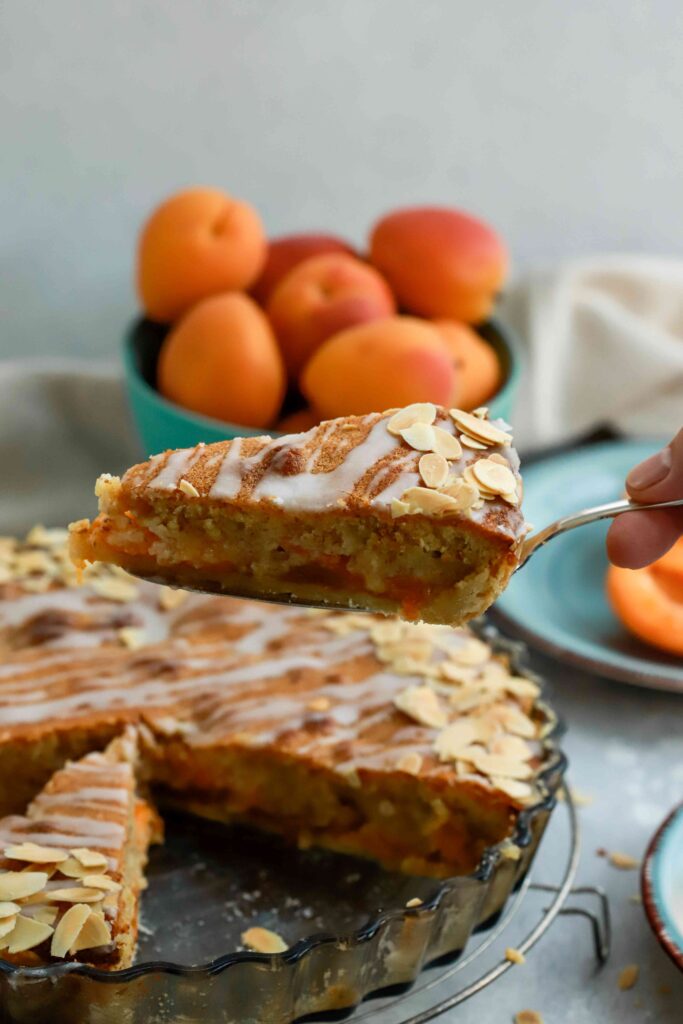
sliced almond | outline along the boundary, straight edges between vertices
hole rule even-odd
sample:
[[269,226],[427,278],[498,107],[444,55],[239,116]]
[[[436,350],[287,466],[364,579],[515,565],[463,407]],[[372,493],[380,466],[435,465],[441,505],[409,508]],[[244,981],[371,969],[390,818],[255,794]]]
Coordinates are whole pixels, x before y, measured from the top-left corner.
[[180,590],[176,590],[169,587],[164,587],[159,597],[159,606],[162,611],[172,611],[179,607],[187,598],[187,592]]
[[516,493],[516,479],[509,466],[504,466],[487,458],[476,459],[472,466],[473,472],[479,485],[496,494]]
[[407,488],[401,499],[408,504],[410,512],[414,512],[429,515],[439,515],[451,513],[457,513],[461,511],[458,501],[446,494],[426,488],[418,487]]
[[480,731],[476,720],[465,718],[448,725],[440,732],[434,743],[434,750],[441,761],[455,760],[462,757],[462,752],[481,739]]
[[440,427],[433,427],[434,439],[434,451],[449,460],[456,460],[461,458],[462,454],[462,448],[458,439],[447,431]]
[[533,794],[533,789],[528,783],[515,779],[499,777],[490,777],[489,781],[495,788],[516,800],[527,801]]
[[10,954],[20,953],[38,946],[52,934],[53,930],[51,926],[26,916],[19,915],[12,931],[2,940],[2,944]]
[[409,445],[416,450],[425,452],[434,450],[435,440],[434,428],[426,423],[419,422],[399,431],[399,436]]
[[283,952],[288,949],[287,943],[276,933],[268,929],[256,926],[248,929],[242,933],[241,937],[242,943],[257,952],[268,954],[274,954]]
[[123,646],[132,651],[137,650],[144,646],[147,641],[146,631],[143,628],[127,626],[128,627],[122,627],[117,630],[117,635]]
[[419,774],[422,766],[423,760],[421,755],[415,751],[411,751],[401,756],[395,765],[397,769],[413,775]]
[[82,864],[73,856],[69,856],[65,861],[61,862],[58,866],[58,873],[69,878],[74,878],[81,879],[91,868],[86,867]]
[[472,410],[472,415],[476,416],[480,418],[488,418],[489,408],[485,406],[480,406]]
[[84,887],[99,889],[112,892],[116,892],[120,891],[122,887],[120,883],[116,882],[115,880],[104,874],[93,874],[83,876],[82,881]]
[[415,403],[411,405],[399,410],[391,417],[387,423],[387,428],[389,432],[395,436],[400,435],[401,430],[405,429],[417,423],[421,423],[430,425],[434,422],[436,415],[436,407],[431,403]]
[[514,1024],[544,1024],[543,1020],[540,1014],[536,1011],[526,1009],[528,1010],[522,1010],[515,1014],[514,1020]]
[[507,445],[511,443],[513,437],[508,433],[494,426],[489,420],[478,417],[459,409],[451,409],[450,414],[454,421],[461,431],[478,441],[491,445]]
[[68,909],[59,922],[54,932],[50,951],[52,956],[61,958],[65,957],[77,939],[81,930],[91,913],[90,907],[82,903],[78,903]]
[[0,873],[0,901],[13,901],[30,896],[44,889],[49,875],[45,872],[29,872],[7,871]]
[[514,947],[507,947],[505,950],[505,956],[508,961],[517,965],[522,965],[526,962],[524,954],[521,951]]
[[85,867],[91,868],[106,867],[108,863],[106,856],[100,852],[92,850],[88,848],[71,848],[69,852],[79,862]]
[[516,735],[526,738],[534,738],[537,734],[537,728],[533,720],[524,714],[519,708],[505,705],[501,705],[490,711],[507,731]]
[[421,477],[426,486],[430,488],[439,488],[443,486],[448,479],[449,473],[449,466],[447,461],[443,454],[439,454],[435,452],[431,452],[421,456],[418,466]]
[[485,451],[489,447],[485,444],[472,438],[465,434],[461,434],[459,438],[462,445],[472,450]]
[[17,903],[10,901],[2,901],[0,904],[0,920],[16,915],[20,911],[20,907]]
[[104,897],[104,893],[101,889],[78,886],[52,889],[46,892],[46,897],[55,902],[84,903],[91,903],[101,901]]
[[72,943],[69,948],[69,953],[74,954],[84,949],[89,949],[109,945],[112,940],[110,929],[104,917],[91,909],[89,914],[81,928],[76,939]]
[[25,861],[37,864],[41,863],[52,864],[57,864],[68,858],[68,853],[63,849],[41,846],[28,841],[18,844],[16,844],[5,847],[3,853],[8,859]]
[[637,982],[639,974],[639,966],[636,964],[631,964],[624,967],[620,973],[618,980],[618,988],[623,991],[632,989]]
[[479,498],[479,491],[476,485],[460,477],[449,480],[445,486],[441,488],[441,492],[453,498],[461,511],[467,511],[475,505]]
[[504,685],[506,690],[513,695],[520,697],[536,698],[540,693],[541,687],[532,680],[522,676],[509,675],[505,680]]
[[639,860],[627,854],[616,851],[609,854],[609,861],[612,866],[622,870],[636,870],[640,865]]
[[114,577],[105,577],[101,578],[95,578],[88,581],[90,587],[97,595],[105,599],[121,603],[127,603],[135,599],[138,594],[138,588],[134,584],[122,579]]
[[15,913],[10,916],[5,917],[0,920],[0,939],[11,933],[15,926],[17,918],[17,913]]
[[484,664],[491,656],[491,651],[487,644],[475,637],[468,637],[463,644],[450,648],[450,659],[460,665],[473,666]]
[[434,690],[426,685],[417,685],[408,688],[396,695],[393,702],[399,710],[421,724],[436,728],[443,728],[447,723],[447,717]]
[[324,712],[330,709],[331,705],[330,699],[324,696],[320,696],[309,701],[307,706],[309,710],[316,712]]
[[396,498],[393,498],[391,504],[391,512],[392,518],[398,518],[410,514],[413,510],[408,503]]
[[190,497],[199,497],[199,492],[193,484],[184,478],[178,482],[178,488],[181,492]]
[[493,754],[517,761],[530,761],[535,754],[523,738],[513,735],[502,735],[490,740],[488,747],[489,753]]
[[485,775],[525,781],[533,775],[533,770],[526,762],[496,754],[482,753],[472,758],[472,762],[477,770]]
[[406,902],[405,905],[406,908],[412,909],[423,905],[423,900],[417,897],[413,897]]
[[44,905],[36,908],[30,915],[33,919],[49,925],[53,925],[57,917],[59,912],[57,907]]

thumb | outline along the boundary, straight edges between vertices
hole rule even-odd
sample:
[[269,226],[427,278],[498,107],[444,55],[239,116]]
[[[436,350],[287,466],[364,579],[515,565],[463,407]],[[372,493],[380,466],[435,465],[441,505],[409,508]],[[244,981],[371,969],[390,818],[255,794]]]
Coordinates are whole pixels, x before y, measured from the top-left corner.
[[657,501],[666,501],[683,498],[683,429],[681,429],[670,444],[632,469],[626,480],[626,487],[630,498],[637,502],[645,504]]

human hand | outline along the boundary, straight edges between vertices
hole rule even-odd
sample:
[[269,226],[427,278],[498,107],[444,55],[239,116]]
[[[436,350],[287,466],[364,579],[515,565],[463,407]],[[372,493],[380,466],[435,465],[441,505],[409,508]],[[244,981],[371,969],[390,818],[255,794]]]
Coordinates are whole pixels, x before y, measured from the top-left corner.
[[[611,525],[607,537],[607,551],[610,561],[617,566],[633,569],[643,568],[664,555],[683,533],[683,508],[673,508],[649,512],[645,511],[628,512],[617,517]],[[653,502],[683,499],[683,429],[681,429],[668,446],[632,469],[626,479],[626,489],[631,500],[644,504]]]

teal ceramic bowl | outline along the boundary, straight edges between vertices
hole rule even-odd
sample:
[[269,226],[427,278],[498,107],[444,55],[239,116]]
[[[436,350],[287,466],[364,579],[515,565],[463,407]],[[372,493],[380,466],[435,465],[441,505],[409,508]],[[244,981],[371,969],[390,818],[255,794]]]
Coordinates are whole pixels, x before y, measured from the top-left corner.
[[650,924],[661,945],[678,967],[683,971],[683,805],[679,805],[670,815],[661,826],[651,841],[643,864],[641,876],[641,889],[644,908]]
[[[168,449],[191,447],[200,442],[210,443],[239,436],[260,435],[267,431],[245,427],[238,424],[223,422],[191,412],[163,398],[156,389],[156,374],[159,352],[168,327],[145,320],[139,320],[133,325],[124,342],[124,366],[127,391],[137,429],[143,444],[146,456]],[[521,372],[519,347],[510,329],[495,318],[479,327],[479,333],[495,349],[503,370],[504,385],[489,403],[491,417],[500,417],[510,421]]]

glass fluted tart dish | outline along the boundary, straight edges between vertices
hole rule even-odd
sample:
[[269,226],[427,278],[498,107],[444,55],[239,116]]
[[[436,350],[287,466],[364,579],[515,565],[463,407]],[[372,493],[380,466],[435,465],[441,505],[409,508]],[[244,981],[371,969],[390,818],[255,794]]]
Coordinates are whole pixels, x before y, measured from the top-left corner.
[[[5,811],[17,811],[64,761],[102,747],[131,723],[139,732],[141,773],[161,808],[178,807],[183,816],[169,815],[167,847],[152,853],[137,962],[128,970],[111,972],[85,965],[75,956],[34,968],[2,963],[3,1000],[14,1020],[35,1020],[39,1008],[53,1021],[172,1020],[184,1014],[206,1020],[282,1020],[352,1005],[371,991],[412,981],[424,963],[462,951],[473,928],[495,917],[528,868],[553,804],[563,766],[555,718],[542,699],[537,681],[523,672],[514,650],[487,632],[413,626],[370,616],[308,613],[227,599],[190,597],[129,579],[110,567],[93,566],[78,587],[58,537],[35,530],[26,545],[6,544],[0,640],[6,655],[0,682],[0,766]],[[201,824],[200,817],[257,827]]]

